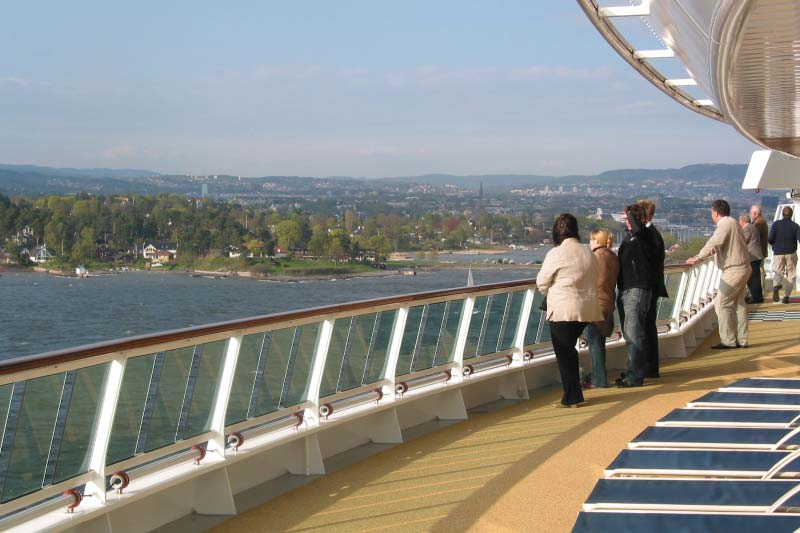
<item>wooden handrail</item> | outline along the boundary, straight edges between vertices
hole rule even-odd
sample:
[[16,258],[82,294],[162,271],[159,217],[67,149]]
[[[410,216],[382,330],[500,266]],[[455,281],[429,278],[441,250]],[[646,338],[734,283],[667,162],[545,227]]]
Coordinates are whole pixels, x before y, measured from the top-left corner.
[[[115,352],[125,351],[229,331],[269,326],[275,323],[306,319],[310,317],[358,311],[365,308],[401,304],[411,304],[417,301],[451,296],[459,294],[467,295],[486,291],[535,285],[535,279],[495,283],[446,289],[379,298],[277,313],[157,333],[131,337],[28,356],[0,361],[0,376],[99,356]],[[687,264],[665,265],[665,273],[683,272],[691,268]]]

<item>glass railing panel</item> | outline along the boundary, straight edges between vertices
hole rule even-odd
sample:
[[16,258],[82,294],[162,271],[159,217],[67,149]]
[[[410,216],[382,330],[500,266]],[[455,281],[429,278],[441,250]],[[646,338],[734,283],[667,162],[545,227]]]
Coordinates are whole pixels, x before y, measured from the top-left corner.
[[478,348],[484,329],[484,320],[489,300],[489,296],[482,296],[475,299],[471,318],[466,340],[463,358],[466,359],[478,356]]
[[344,356],[339,382],[338,390],[343,391],[361,386],[365,370],[374,331],[377,314],[360,315],[354,318]]
[[108,366],[104,364],[76,370],[63,432],[60,441],[53,481],[55,483],[71,478],[87,471],[91,450],[91,446],[100,406],[104,385],[106,379]]
[[364,384],[374,382],[383,378],[393,329],[397,314],[396,310],[379,313],[365,374]]
[[536,343],[542,313],[539,308],[543,299],[543,296],[540,291],[536,290],[533,297],[529,316],[524,338],[524,345],[531,345]]
[[[14,384],[21,389],[21,404],[12,403],[11,410],[16,419],[14,434],[7,460],[1,499],[3,503],[32,492],[41,489],[51,447],[54,429],[62,396],[66,374],[62,373]],[[6,428],[7,435],[10,428]]]
[[336,393],[338,389],[339,380],[342,370],[342,364],[344,361],[344,356],[351,328],[353,327],[354,317],[337,318],[334,324],[324,367],[320,390],[320,397],[328,396]]
[[111,464],[132,457],[136,452],[136,446],[143,418],[144,411],[155,362],[156,354],[137,357],[128,359],[126,365],[116,408],[108,447],[106,464]]
[[300,327],[297,342],[297,349],[293,351],[292,358],[289,362],[287,373],[281,400],[280,407],[287,407],[301,402],[306,399],[316,347],[320,330],[320,322]]
[[195,351],[195,347],[186,347],[165,352],[157,383],[157,389],[144,444],[144,451],[151,451],[175,442],[181,412],[183,405],[191,366]]
[[500,350],[505,350],[513,347],[516,333],[519,326],[519,321],[525,297],[527,291],[522,290],[510,293],[510,300],[505,320],[503,325],[502,334],[498,348]]
[[202,345],[202,351],[199,355],[200,360],[197,370],[195,383],[190,392],[192,398],[189,402],[186,425],[181,438],[187,438],[195,436],[210,430],[212,421],[212,414],[213,402],[217,395],[221,373],[228,342],[226,339]]
[[419,345],[416,350],[412,370],[417,371],[427,369],[432,367],[437,351],[440,347],[441,332],[445,324],[446,314],[448,305],[445,301],[440,303],[427,305],[427,312],[425,323],[422,328]]
[[284,381],[286,377],[295,335],[295,327],[272,331],[268,347],[265,347],[265,355],[266,359],[260,384],[256,406],[253,416],[258,416],[275,411],[279,408]]
[[227,408],[225,421],[226,425],[237,423],[247,419],[254,391],[254,386],[258,379],[258,370],[263,348],[265,344],[265,334],[254,334],[243,337],[240,349]]
[[497,352],[503,323],[509,298],[509,294],[497,294],[490,297],[489,307],[487,315],[485,319],[485,326],[478,351],[480,355]]
[[671,318],[675,305],[675,299],[678,295],[682,273],[665,274],[665,283],[668,296],[667,298],[660,298],[657,316],[657,320],[666,320]]
[[412,367],[414,355],[420,331],[420,327],[423,317],[423,306],[417,306],[409,309],[401,343],[395,375],[398,376],[412,372]]
[[10,383],[5,385],[0,386],[0,442],[2,442],[7,426],[13,384]]
[[434,366],[447,363],[452,361],[454,357],[454,348],[464,304],[464,300],[457,300],[455,301],[450,301],[448,310],[439,342],[439,347],[434,362]]

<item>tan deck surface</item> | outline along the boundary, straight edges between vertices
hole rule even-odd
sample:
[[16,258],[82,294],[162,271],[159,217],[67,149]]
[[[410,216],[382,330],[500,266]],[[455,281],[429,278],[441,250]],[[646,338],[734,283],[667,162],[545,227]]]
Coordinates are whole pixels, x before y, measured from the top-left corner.
[[[800,321],[770,322],[753,321],[749,348],[719,352],[708,349],[720,339],[713,332],[691,358],[662,362],[662,379],[652,380],[643,388],[590,390],[586,395],[588,405],[578,409],[555,409],[551,405],[560,398],[560,390],[554,388],[514,406],[474,417],[378,454],[363,461],[323,477],[223,523],[211,531],[222,532],[285,531],[570,531],[582,504],[607,465],[634,436],[674,408],[743,376],[800,377]],[[765,304],[756,308],[771,311],[800,310],[798,305]]]

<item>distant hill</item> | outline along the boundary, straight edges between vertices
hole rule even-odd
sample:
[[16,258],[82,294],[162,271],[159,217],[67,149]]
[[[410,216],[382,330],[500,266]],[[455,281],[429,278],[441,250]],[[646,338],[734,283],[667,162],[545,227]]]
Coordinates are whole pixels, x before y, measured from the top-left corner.
[[740,180],[745,176],[747,164],[695,164],[676,169],[618,169],[606,171],[596,175],[545,176],[541,175],[465,175],[432,174],[417,176],[386,178],[380,180],[385,182],[426,184],[443,186],[448,184],[477,190],[482,183],[485,191],[521,187],[539,187],[548,184],[583,184],[616,182],[623,179],[632,180],[673,178],[687,180],[702,179],[710,181],[721,181]]
[[515,188],[584,184],[621,183],[651,179],[662,180],[672,178],[686,181],[701,180],[709,184],[718,183],[728,185],[740,183],[746,171],[746,165],[718,164],[695,164],[676,169],[619,169],[606,171],[596,175],[581,175],[559,176],[502,174],[466,175],[431,174],[416,176],[365,179],[342,176],[323,178],[285,176],[266,176],[255,178],[243,178],[227,175],[219,175],[205,179],[183,175],[165,175],[149,170],[92,168],[84,169],[0,164],[0,192],[10,196],[36,196],[44,194],[72,194],[80,192],[99,194],[154,194],[164,192],[183,194],[199,194],[201,181],[212,184],[215,193],[264,193],[264,184],[269,183],[307,190],[314,185],[324,183],[371,188],[370,183],[386,185],[427,184],[439,187],[449,185],[476,190],[482,185],[486,192],[500,192]]

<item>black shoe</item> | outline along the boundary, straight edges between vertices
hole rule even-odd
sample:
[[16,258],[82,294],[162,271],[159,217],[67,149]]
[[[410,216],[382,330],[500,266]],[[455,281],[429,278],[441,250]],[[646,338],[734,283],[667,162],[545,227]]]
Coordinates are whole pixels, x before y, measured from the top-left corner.
[[732,346],[721,343],[717,343],[719,344],[713,345],[709,348],[719,350],[734,349],[738,348],[738,345],[737,345]]
[[790,301],[789,297],[785,297],[782,299],[782,303],[785,304],[789,304],[790,302]]
[[781,287],[782,286],[778,285],[777,286],[773,286],[773,302],[776,303],[780,300],[780,291]]
[[616,386],[620,388],[626,388],[641,387],[643,386],[643,382],[638,382],[634,383],[628,382],[629,381],[623,379],[623,380],[617,383]]
[[753,304],[756,302],[750,297],[746,297],[745,299],[745,303],[748,304]]
[[619,377],[615,379],[615,384],[618,385],[625,380],[625,372],[621,373]]

